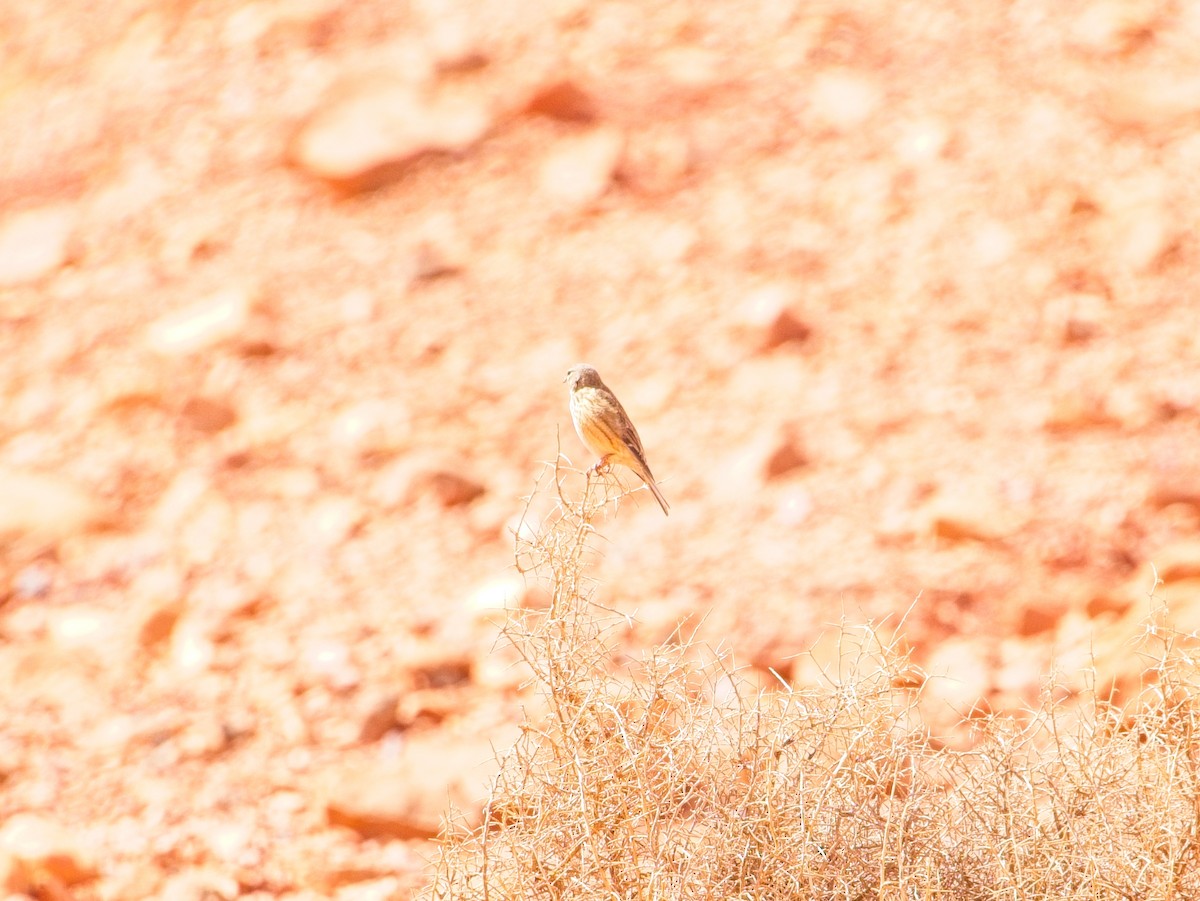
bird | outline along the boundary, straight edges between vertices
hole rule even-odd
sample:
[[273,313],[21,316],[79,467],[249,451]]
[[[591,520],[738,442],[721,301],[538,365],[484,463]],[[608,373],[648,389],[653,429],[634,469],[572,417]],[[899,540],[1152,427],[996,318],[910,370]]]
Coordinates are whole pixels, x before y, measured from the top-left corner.
[[592,469],[597,471],[608,464],[619,463],[630,469],[644,482],[660,505],[665,515],[669,515],[669,506],[657,484],[647,463],[642,443],[637,431],[625,410],[613,392],[605,385],[596,369],[590,365],[579,364],[569,370],[564,380],[568,385],[570,393],[570,410],[574,426],[583,444],[601,459]]

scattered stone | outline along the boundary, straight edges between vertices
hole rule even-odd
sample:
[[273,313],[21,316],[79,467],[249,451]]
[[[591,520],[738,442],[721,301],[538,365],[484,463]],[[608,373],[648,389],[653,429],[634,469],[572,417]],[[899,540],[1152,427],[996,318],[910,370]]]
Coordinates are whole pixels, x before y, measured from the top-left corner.
[[257,488],[264,496],[290,501],[312,499],[321,491],[321,479],[310,467],[288,466],[264,472]]
[[918,690],[927,682],[929,677],[925,670],[915,664],[908,663],[904,669],[898,672],[891,678],[890,683],[893,688],[903,690]]
[[148,149],[128,147],[123,150],[118,167],[106,184],[100,186],[90,199],[89,205],[91,212],[103,221],[123,225],[129,222],[160,201],[172,188],[172,181],[164,170],[164,164],[159,162]]
[[[1131,594],[1136,594],[1137,602],[1121,617],[1098,623],[1088,621],[1071,633],[1072,641],[1068,651],[1079,660],[1078,666],[1065,654],[1057,654],[1058,671],[1070,673],[1075,668],[1089,673],[1094,667],[1096,696],[1122,704],[1138,695],[1143,687],[1157,680],[1156,656],[1162,652],[1161,640],[1146,642],[1147,634],[1169,635],[1178,648],[1197,648],[1195,625],[1200,619],[1200,578],[1191,578],[1155,589],[1153,606],[1147,605],[1144,585],[1133,586]],[[1083,684],[1080,690],[1091,690],[1092,684]],[[1135,651],[1140,642],[1145,646]]]
[[1041,598],[1034,602],[1028,602],[1021,605],[1017,623],[1017,632],[1020,636],[1027,637],[1044,634],[1053,631],[1069,610],[1069,604],[1058,598]]
[[1090,541],[1080,533],[1075,533],[1068,530],[1057,530],[1037,544],[1038,558],[1045,567],[1056,570],[1078,570],[1087,566],[1094,556],[1094,550]]
[[1133,603],[1135,596],[1131,593],[1124,593],[1113,590],[1100,589],[1089,596],[1084,605],[1085,612],[1090,619],[1097,619],[1111,614],[1122,615],[1129,610]]
[[234,529],[234,508],[228,499],[213,490],[200,500],[178,528],[177,541],[181,551],[177,558],[181,564],[197,567],[212,565],[235,538]]
[[382,465],[371,482],[368,497],[371,504],[381,511],[391,511],[414,502],[419,494],[418,479],[419,469],[412,459],[400,457]]
[[690,138],[672,123],[665,123],[629,133],[615,176],[623,183],[644,194],[661,195],[678,189],[683,183],[692,167],[694,152]]
[[163,316],[149,327],[146,340],[150,349],[165,356],[184,356],[208,349],[236,338],[244,332],[251,313],[253,303],[250,292],[243,288],[227,288],[192,306]]
[[470,503],[485,493],[485,486],[454,468],[445,465],[444,458],[434,454],[422,454],[417,457],[400,458],[382,468],[377,476],[371,492],[372,501],[384,509],[391,509],[416,502],[420,497],[431,496],[444,507],[450,508]]
[[350,325],[357,325],[370,322],[376,315],[379,307],[377,295],[365,287],[359,287],[351,288],[337,301],[343,322]]
[[357,882],[344,888],[337,893],[338,901],[392,901],[409,893],[404,891],[402,881],[397,876],[384,876],[377,878]]
[[171,218],[162,228],[158,259],[161,265],[173,273],[183,273],[196,263],[212,257],[224,248],[229,234],[228,224],[215,209],[198,208],[193,215]]
[[225,22],[220,37],[222,43],[234,47],[257,44],[264,49],[274,46],[319,46],[322,42],[322,36],[336,16],[340,4],[335,0],[300,0],[282,7],[251,5],[238,7]]
[[208,474],[197,468],[181,470],[161,493],[150,517],[151,524],[159,531],[166,532],[172,531],[188,516],[194,511],[211,488],[211,481]]
[[12,586],[17,597],[25,599],[41,598],[49,593],[53,585],[53,572],[47,565],[36,563],[22,568],[13,579]]
[[1100,226],[1103,239],[1112,258],[1137,273],[1149,272],[1178,242],[1180,232],[1168,207],[1165,202],[1136,203],[1117,209],[1106,215]]
[[97,409],[117,417],[134,416],[148,410],[157,411],[165,408],[167,402],[157,359],[145,353],[140,353],[121,363],[115,362],[97,373],[96,390],[98,396]]
[[[511,642],[476,642],[474,659],[470,671],[470,678],[473,684],[493,695],[516,692],[535,683],[534,670]],[[459,699],[460,710],[464,703]]]
[[223,864],[236,866],[239,862],[247,861],[254,856],[254,840],[255,824],[249,818],[235,819],[229,818],[215,819],[195,817],[200,839],[210,852],[211,857]]
[[471,681],[473,661],[470,647],[461,641],[457,647],[444,648],[432,646],[421,652],[416,652],[406,660],[406,667],[409,673],[412,686],[417,690],[440,689],[465,685]]
[[814,501],[811,492],[806,488],[797,486],[788,490],[777,499],[775,510],[775,521],[782,525],[793,528],[801,526],[810,519],[815,508]]
[[1200,578],[1200,540],[1187,540],[1172,544],[1151,555],[1150,561],[1158,578],[1165,584],[1171,584],[1179,581]]
[[524,108],[529,114],[546,116],[566,121],[583,122],[590,122],[598,117],[595,99],[576,83],[569,80],[561,80],[539,87]]
[[229,748],[230,740],[229,730],[219,721],[211,717],[199,719],[188,725],[176,739],[180,754],[186,759],[212,760]]
[[553,604],[553,594],[544,584],[534,583],[525,586],[520,602],[522,609],[533,610],[548,610]]
[[486,489],[482,484],[459,473],[443,470],[425,472],[422,480],[427,488],[438,500],[443,507],[450,508],[467,504],[484,494]]
[[102,647],[110,646],[115,632],[114,614],[86,603],[76,603],[55,607],[48,615],[46,625],[48,634],[56,647],[68,653],[89,654]]
[[740,307],[739,323],[746,332],[755,348],[761,351],[768,351],[789,343],[803,343],[811,337],[813,329],[794,312],[797,302],[798,289],[792,284],[781,282],[763,286],[752,292]]
[[798,425],[786,423],[770,430],[750,437],[745,444],[736,447],[725,458],[719,468],[722,477],[715,483],[719,491],[742,497],[747,491],[757,491],[767,482],[784,479],[810,463],[809,457],[805,450]]
[[490,743],[439,738],[409,742],[399,759],[348,762],[325,775],[323,789],[325,811],[330,824],[349,828],[365,837],[408,839],[432,839],[439,835],[443,814],[451,804],[462,810],[473,825],[479,823],[488,780],[498,767]]
[[975,263],[982,268],[998,266],[1009,260],[1013,255],[1017,247],[1017,239],[1010,228],[1001,222],[989,219],[976,225],[972,231],[970,245]]
[[139,717],[132,714],[121,714],[107,716],[79,740],[80,745],[114,762],[126,760],[136,745],[158,744],[172,735],[171,726],[160,723],[156,717]]
[[13,853],[5,850],[0,850],[0,892],[6,898],[31,894],[34,888],[31,876],[25,863]]
[[335,444],[360,457],[392,454],[402,447],[411,436],[411,423],[408,410],[398,398],[387,399],[377,398],[355,402],[334,415],[330,430],[331,439]]
[[807,465],[809,461],[795,428],[787,428],[776,439],[763,462],[762,469],[762,478],[767,481],[775,480]]
[[[1156,392],[1155,405],[1156,412],[1160,421],[1169,421],[1183,415],[1194,415],[1200,412],[1200,387],[1182,377],[1180,377],[1160,386]],[[1196,489],[1195,496],[1200,498],[1200,488]],[[1200,478],[1196,481],[1200,485]]]
[[816,77],[808,91],[811,112],[818,125],[838,133],[845,133],[861,127],[876,110],[882,99],[882,92],[875,80],[862,73],[846,70],[826,71]]
[[1109,305],[1105,298],[1095,294],[1075,293],[1056,298],[1048,302],[1046,306],[1047,319],[1060,331],[1062,343],[1067,345],[1087,343],[1102,333],[1102,324],[1106,318]]
[[463,711],[464,701],[463,693],[458,689],[432,689],[412,691],[405,694],[399,699],[394,712],[394,726],[405,731],[439,726],[451,717]]
[[498,579],[483,585],[472,592],[468,605],[476,621],[497,626],[503,626],[511,612],[524,606],[522,599],[527,590],[523,580],[515,575],[508,578]]
[[1180,628],[1187,629],[1192,638],[1192,645],[1195,646],[1195,624],[1200,621],[1197,617],[1200,612],[1200,576],[1192,576],[1185,578],[1176,578],[1157,589],[1155,595],[1166,603],[1170,619]]
[[1112,124],[1118,127],[1136,129],[1156,129],[1180,126],[1200,112],[1200,76],[1183,77],[1170,70],[1133,74],[1123,73],[1112,81],[1107,91],[1102,95],[1101,114]]
[[1175,505],[1186,505],[1200,511],[1200,474],[1186,475],[1182,472],[1172,473],[1172,477],[1161,481],[1152,488],[1147,497],[1148,504],[1155,509],[1162,510]]
[[[254,572],[255,564],[251,563],[232,572],[224,571],[198,575],[192,580],[188,594],[189,602],[203,611],[206,619],[211,625],[214,639],[223,642],[235,639],[240,626],[238,622],[254,618],[271,598],[268,587],[274,572],[270,559],[260,558],[258,565],[265,565],[265,569]],[[239,512],[245,514],[245,507]]]
[[[343,858],[339,855],[335,860],[323,859],[311,865],[311,872],[304,877],[303,881],[307,888],[319,893],[319,897],[347,901],[354,897],[353,893],[358,887],[382,879],[387,871],[386,864],[362,860],[356,857]],[[394,901],[404,895],[398,894],[387,896],[386,901]],[[403,842],[388,842],[387,846],[401,845]]]
[[352,193],[374,189],[399,177],[415,160],[437,153],[462,153],[478,142],[492,127],[494,115],[477,95],[432,92],[396,78],[378,78],[340,87],[328,96],[294,136],[289,149],[290,159],[304,171],[342,191]]
[[23,211],[10,216],[0,224],[0,287],[14,286],[36,281],[60,268],[70,258],[73,236],[76,225],[76,213],[71,207],[55,206]]
[[[157,863],[144,860],[134,860],[122,861],[110,859],[106,864],[104,874],[97,886],[96,897],[105,901],[116,901],[129,898],[162,898],[161,890],[167,876]],[[128,818],[119,826],[130,830],[132,818]]]
[[208,397],[192,397],[185,402],[181,412],[182,419],[190,427],[201,433],[214,434],[232,426],[237,420],[237,414],[231,406],[222,400]]
[[1036,699],[1047,670],[1047,665],[1044,652],[1039,652],[1037,643],[1015,638],[1003,638],[998,646],[998,661],[993,675],[995,691],[1005,698],[1005,706],[1000,708],[1014,712],[1031,703]]
[[429,23],[423,40],[431,52],[437,69],[442,72],[468,72],[484,68],[490,61],[489,55],[480,45],[480,40],[469,13],[463,14],[435,14]]
[[469,248],[460,228],[450,215],[432,215],[422,224],[414,252],[413,277],[418,280],[429,280],[454,275],[466,269],[470,256]]
[[656,598],[653,602],[640,604],[637,611],[637,616],[632,637],[641,646],[678,645],[682,637],[696,632],[701,625],[703,617],[697,612],[705,606],[695,592],[680,590],[665,598]]
[[394,692],[386,692],[367,699],[363,705],[365,711],[358,734],[358,742],[369,744],[377,741],[397,726],[397,710],[401,695]]
[[59,477],[24,471],[0,469],[0,535],[0,541],[26,539],[33,543],[54,544],[91,527],[103,525],[107,520],[97,499],[80,488]]
[[1129,382],[1120,380],[1110,386],[1104,400],[1105,409],[1116,421],[1117,427],[1126,434],[1136,433],[1154,424],[1157,420],[1153,401],[1147,397],[1145,389]]
[[54,582],[54,577],[48,566],[43,566],[39,564],[33,564],[29,566],[24,566],[12,580],[12,589],[17,596],[26,599],[33,597],[43,597],[49,594]]
[[193,618],[177,624],[171,635],[170,652],[170,662],[178,671],[178,677],[185,678],[202,674],[212,667],[216,657],[216,647],[204,624]]
[[362,671],[354,662],[350,649],[346,644],[336,641],[322,641],[306,646],[301,656],[307,683],[322,685],[336,692],[346,692],[352,690],[362,683]]
[[454,275],[462,271],[463,265],[461,257],[457,258],[452,254],[447,252],[444,246],[428,240],[421,240],[416,246],[413,258],[413,277],[420,281],[427,281]]
[[1104,399],[1093,394],[1081,392],[1072,392],[1053,399],[1051,408],[1043,420],[1043,428],[1047,431],[1055,433],[1067,433],[1099,428],[1109,428],[1119,426],[1121,421],[1109,411]]
[[655,57],[655,63],[669,81],[676,86],[698,92],[702,92],[718,85],[725,76],[724,62],[722,56],[715,51],[693,46],[677,46],[668,48]]
[[939,120],[932,118],[921,118],[904,123],[901,127],[899,137],[893,145],[893,150],[901,161],[913,166],[927,165],[942,157],[951,141],[951,135],[947,127]]
[[510,543],[515,539],[520,544],[533,542],[541,531],[543,524],[542,518],[535,512],[531,510],[522,510],[507,517],[501,527],[499,534],[501,539]]
[[141,569],[128,586],[125,596],[131,607],[155,608],[172,602],[184,596],[185,588],[183,576],[175,566],[162,564]]
[[701,235],[695,227],[687,223],[679,222],[664,222],[660,220],[654,226],[644,245],[647,263],[651,261],[667,269],[680,265],[684,265],[701,241]]
[[919,530],[938,539],[954,542],[973,541],[988,543],[1000,541],[1015,528],[1012,515],[1000,507],[999,500],[984,490],[956,490],[950,493],[940,495],[927,504],[918,515]]
[[331,495],[322,497],[313,506],[307,518],[308,535],[323,547],[334,547],[344,542],[357,533],[367,518],[367,514],[360,503],[352,497]]
[[187,608],[186,603],[182,596],[163,595],[159,598],[146,604],[138,615],[137,641],[140,648],[145,651],[152,652],[159,648],[172,637],[176,626]]
[[0,829],[0,859],[7,855],[20,862],[36,884],[44,875],[65,886],[72,886],[94,878],[99,874],[96,865],[65,826],[43,815],[25,812],[11,815]]
[[999,532],[984,518],[969,510],[943,508],[930,513],[928,530],[934,537],[951,541],[973,540],[987,542],[999,537]]
[[1100,55],[1114,55],[1126,53],[1151,38],[1160,13],[1159,4],[1145,2],[1141,0],[1103,0],[1083,6],[1069,33],[1070,43],[1079,50]]
[[574,136],[561,139],[542,163],[539,178],[541,190],[553,200],[567,207],[584,208],[598,200],[607,190],[612,181],[624,145],[624,135],[618,128],[602,126]]
[[167,877],[157,896],[161,901],[196,901],[201,898],[207,901],[232,901],[242,895],[237,878],[212,867],[204,866],[184,869]]
[[975,639],[951,637],[939,642],[932,651],[924,668],[929,675],[922,689],[920,700],[922,709],[928,713],[931,728],[938,727],[954,732],[963,718],[985,712],[987,708],[987,698],[992,676],[984,648]]

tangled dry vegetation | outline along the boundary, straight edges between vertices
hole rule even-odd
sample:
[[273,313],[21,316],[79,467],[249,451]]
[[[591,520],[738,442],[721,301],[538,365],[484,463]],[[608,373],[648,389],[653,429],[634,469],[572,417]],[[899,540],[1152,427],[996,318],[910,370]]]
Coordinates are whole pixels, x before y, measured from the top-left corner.
[[620,502],[603,480],[589,475],[581,502],[569,502],[556,472],[560,507],[538,534],[518,538],[518,554],[553,590],[550,608],[514,615],[505,634],[531,667],[549,713],[524,725],[522,740],[505,753],[480,828],[449,823],[428,897],[439,899],[994,899],[1200,898],[1200,699],[1193,639],[1160,625],[1148,627],[1137,653],[1154,654],[1142,695],[1122,709],[1097,697],[1069,697],[1048,678],[1041,708],[1022,715],[981,718],[971,751],[949,750],[930,740],[914,705],[921,683],[897,645],[872,628],[844,631],[847,666],[820,687],[762,689],[741,678],[725,654],[682,636],[635,659],[623,654],[618,642],[626,618],[598,604],[586,571],[602,522]]

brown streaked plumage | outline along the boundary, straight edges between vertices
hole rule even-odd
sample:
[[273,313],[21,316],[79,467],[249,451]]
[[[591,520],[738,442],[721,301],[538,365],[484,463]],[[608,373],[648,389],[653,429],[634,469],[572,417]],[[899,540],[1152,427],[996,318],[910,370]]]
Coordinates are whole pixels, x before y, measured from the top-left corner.
[[575,429],[586,447],[600,457],[595,469],[613,463],[619,463],[632,470],[648,487],[667,515],[669,507],[648,466],[641,440],[627,413],[611,390],[604,384],[595,368],[581,364],[569,369],[566,379],[570,392],[570,409]]

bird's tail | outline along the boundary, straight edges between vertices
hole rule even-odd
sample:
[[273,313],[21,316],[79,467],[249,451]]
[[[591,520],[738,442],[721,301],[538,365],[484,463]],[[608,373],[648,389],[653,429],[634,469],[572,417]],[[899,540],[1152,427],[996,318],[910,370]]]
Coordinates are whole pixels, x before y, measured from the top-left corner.
[[662,508],[665,515],[669,515],[669,506],[665,498],[653,477],[648,470],[644,473],[644,481]]

